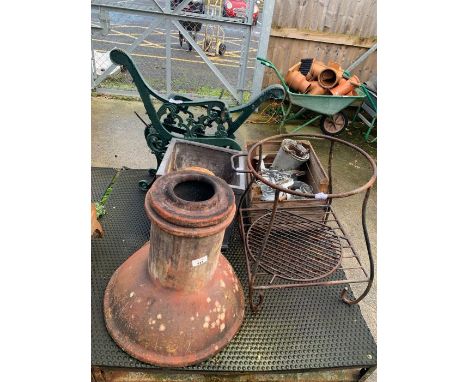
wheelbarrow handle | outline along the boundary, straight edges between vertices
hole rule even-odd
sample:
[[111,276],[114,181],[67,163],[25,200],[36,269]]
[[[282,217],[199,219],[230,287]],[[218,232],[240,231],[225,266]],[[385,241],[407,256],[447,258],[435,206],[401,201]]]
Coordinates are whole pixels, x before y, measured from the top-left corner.
[[286,95],[289,89],[283,77],[273,63],[268,60],[264,58],[258,57],[255,58],[261,63],[261,64],[270,68],[274,70],[282,85],[285,91],[285,93]]
[[240,153],[232,155],[230,159],[231,161],[231,166],[233,170],[237,173],[251,173],[251,171],[247,170],[242,170],[238,168],[235,167],[234,160],[236,157],[240,157],[244,156],[245,157],[249,154],[246,152],[240,152]]
[[268,67],[273,68],[275,67],[273,63],[266,59],[260,57],[256,57],[257,60],[263,65]]

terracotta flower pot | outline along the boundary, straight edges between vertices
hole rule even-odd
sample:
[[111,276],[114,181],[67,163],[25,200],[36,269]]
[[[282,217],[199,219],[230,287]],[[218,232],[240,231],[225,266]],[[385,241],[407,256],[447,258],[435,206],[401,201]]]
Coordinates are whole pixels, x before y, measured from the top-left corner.
[[337,73],[335,69],[329,68],[324,68],[319,74],[317,79],[319,83],[322,87],[327,89],[331,89],[337,85],[339,80],[338,74]]
[[333,69],[337,72],[338,77],[341,79],[343,75],[344,71],[341,66],[341,65],[333,61],[329,61],[327,66]]
[[307,93],[310,87],[310,82],[306,80],[306,77],[299,72],[292,72],[292,73],[289,78],[290,82],[287,84],[289,85],[291,89],[295,90],[301,93]]
[[324,88],[320,86],[320,85],[317,81],[313,81],[312,83],[311,81],[311,87],[307,94],[312,95],[323,95],[327,94],[328,90]]
[[286,73],[285,80],[286,83],[289,87],[291,82],[296,75],[296,73],[299,73],[299,70],[298,72],[301,63],[299,62],[297,63],[288,69],[288,72]]
[[327,67],[323,62],[318,60],[314,60],[312,64],[311,73],[311,78],[314,80],[316,80],[321,71],[327,68]]
[[288,69],[288,73],[290,70],[291,72],[295,71],[299,71],[299,68],[301,64],[301,62],[298,62]]
[[331,93],[334,95],[347,95],[347,93],[352,92],[356,86],[357,85],[353,85],[359,83],[359,80],[356,75],[350,78],[350,79],[343,82],[340,82],[340,84],[332,89],[331,88]]

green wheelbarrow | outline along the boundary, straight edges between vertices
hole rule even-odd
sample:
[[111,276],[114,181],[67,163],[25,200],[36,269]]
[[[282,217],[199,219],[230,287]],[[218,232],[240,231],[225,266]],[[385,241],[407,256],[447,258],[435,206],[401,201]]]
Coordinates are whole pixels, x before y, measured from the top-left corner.
[[[323,133],[329,135],[336,135],[342,131],[348,124],[348,117],[341,111],[356,101],[362,102],[367,95],[365,87],[358,87],[355,89],[357,96],[312,95],[295,93],[290,90],[281,74],[275,66],[268,60],[257,56],[257,60],[262,64],[274,70],[282,85],[285,91],[285,97],[281,105],[283,117],[280,127],[281,132],[286,122],[296,119],[309,110],[319,114],[290,132],[293,133],[307,126],[320,119],[320,127]],[[298,112],[292,113],[292,105],[296,105],[301,108]],[[289,101],[287,106],[285,106],[285,100]],[[348,78],[347,73],[343,74]]]

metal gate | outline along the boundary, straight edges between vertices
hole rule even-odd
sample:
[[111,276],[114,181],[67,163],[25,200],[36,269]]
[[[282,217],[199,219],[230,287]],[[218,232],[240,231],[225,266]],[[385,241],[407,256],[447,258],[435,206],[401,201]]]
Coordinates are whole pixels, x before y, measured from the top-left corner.
[[158,91],[167,93],[192,94],[202,97],[211,97],[233,99],[237,103],[245,102],[249,98],[249,94],[256,94],[260,91],[263,78],[263,66],[256,62],[256,56],[266,56],[272,16],[275,0],[116,0],[96,1],[92,0],[92,22],[91,87],[99,92],[128,95],[135,94],[135,88],[129,75],[123,72],[110,61],[109,53],[114,47],[121,48],[131,54],[147,82]]

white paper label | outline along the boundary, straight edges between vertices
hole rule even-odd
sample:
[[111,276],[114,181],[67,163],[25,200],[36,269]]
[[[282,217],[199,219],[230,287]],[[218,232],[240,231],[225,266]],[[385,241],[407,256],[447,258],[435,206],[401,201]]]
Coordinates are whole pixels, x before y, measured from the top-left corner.
[[192,260],[192,266],[195,267],[196,267],[203,264],[207,262],[208,258],[209,257],[205,256],[194,260]]

